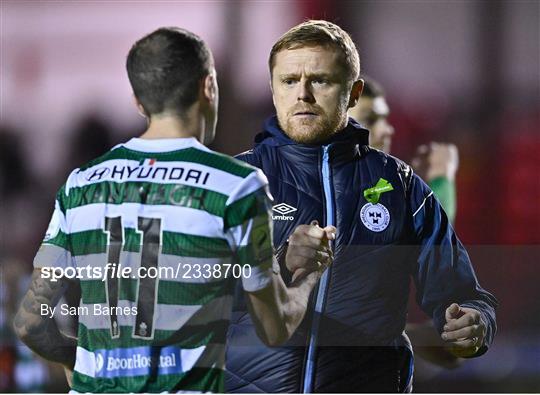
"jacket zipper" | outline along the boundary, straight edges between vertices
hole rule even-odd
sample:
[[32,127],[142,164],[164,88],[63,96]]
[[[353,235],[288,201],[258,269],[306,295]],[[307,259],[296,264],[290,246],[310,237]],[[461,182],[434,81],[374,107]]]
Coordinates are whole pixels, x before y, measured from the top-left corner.
[[[313,317],[308,346],[306,366],[305,366],[303,382],[303,393],[312,393],[313,389],[315,368],[317,341],[323,307],[326,296],[329,283],[329,268],[323,274],[320,281],[317,293]],[[322,168],[323,188],[325,197],[326,219],[326,226],[330,225],[334,225],[334,208],[331,189],[329,157],[329,151],[330,145],[322,146],[323,150]]]

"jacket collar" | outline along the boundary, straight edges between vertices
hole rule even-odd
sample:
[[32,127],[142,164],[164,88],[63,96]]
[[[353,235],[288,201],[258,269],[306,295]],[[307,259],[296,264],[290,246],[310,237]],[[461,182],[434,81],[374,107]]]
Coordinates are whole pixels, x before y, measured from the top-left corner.
[[347,126],[342,130],[331,137],[328,141],[315,145],[299,144],[288,137],[279,126],[276,116],[272,116],[264,122],[264,131],[256,135],[255,140],[255,146],[261,145],[275,147],[281,147],[288,152],[292,152],[296,155],[307,156],[319,155],[323,146],[330,146],[330,154],[334,160],[347,161],[362,154],[367,149],[362,147],[368,145],[368,141],[369,131],[356,122],[354,119],[349,117]]

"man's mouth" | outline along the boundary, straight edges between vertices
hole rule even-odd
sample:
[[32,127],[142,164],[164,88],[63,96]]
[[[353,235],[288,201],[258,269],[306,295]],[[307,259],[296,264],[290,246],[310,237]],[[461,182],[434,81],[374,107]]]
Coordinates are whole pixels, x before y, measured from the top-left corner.
[[318,114],[314,112],[308,111],[299,111],[294,113],[294,116],[318,116]]

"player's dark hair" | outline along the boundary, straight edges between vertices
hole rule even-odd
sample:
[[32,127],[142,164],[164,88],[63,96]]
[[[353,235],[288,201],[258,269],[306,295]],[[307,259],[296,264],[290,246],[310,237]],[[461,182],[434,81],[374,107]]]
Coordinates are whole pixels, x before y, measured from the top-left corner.
[[210,73],[213,63],[213,57],[206,43],[196,35],[186,30],[178,28],[161,28],[139,40],[133,45],[128,55],[126,65],[128,76],[134,93],[148,116],[168,111],[182,115],[197,99],[201,80]]
[[384,97],[385,95],[384,89],[382,87],[379,83],[366,75],[362,75],[361,77],[364,81],[364,86],[361,97],[369,98]]

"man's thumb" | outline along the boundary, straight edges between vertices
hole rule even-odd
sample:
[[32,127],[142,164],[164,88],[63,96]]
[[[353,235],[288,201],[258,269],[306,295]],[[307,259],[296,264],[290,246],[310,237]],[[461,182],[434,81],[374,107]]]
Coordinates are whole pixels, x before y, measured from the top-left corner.
[[457,303],[452,303],[446,310],[445,317],[447,322],[452,319],[455,319],[459,317],[460,307]]

